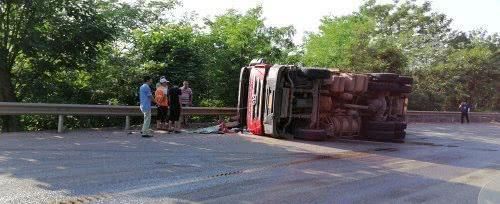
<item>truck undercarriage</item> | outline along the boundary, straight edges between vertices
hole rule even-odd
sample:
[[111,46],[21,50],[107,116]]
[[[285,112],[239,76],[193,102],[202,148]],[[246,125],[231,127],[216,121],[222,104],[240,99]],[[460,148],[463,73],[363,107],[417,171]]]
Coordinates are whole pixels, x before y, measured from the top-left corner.
[[239,102],[238,106],[239,110],[240,123],[245,124],[250,132],[257,135],[266,135],[278,138],[320,140],[331,138],[346,137],[380,140],[404,140],[406,125],[405,118],[408,101],[408,95],[411,91],[412,78],[390,73],[377,73],[365,74],[343,73],[334,70],[313,68],[302,68],[292,65],[268,65],[261,60],[253,62],[248,66],[241,69],[240,79]]

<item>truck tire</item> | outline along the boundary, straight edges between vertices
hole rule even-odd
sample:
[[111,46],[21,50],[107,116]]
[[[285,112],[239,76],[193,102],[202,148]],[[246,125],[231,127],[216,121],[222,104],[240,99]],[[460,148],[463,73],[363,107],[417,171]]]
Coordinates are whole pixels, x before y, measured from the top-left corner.
[[300,71],[301,74],[306,77],[310,79],[327,79],[331,77],[332,73],[331,71],[326,69],[308,68],[301,68]]
[[399,75],[398,74],[390,73],[372,73],[368,74],[370,75],[372,80],[375,81],[391,82],[396,81],[399,77]]
[[399,76],[398,81],[397,79],[398,83],[403,84],[411,84],[409,85],[413,84],[413,78],[408,76]]
[[322,129],[295,129],[294,133],[294,138],[306,140],[319,141],[326,140],[328,136],[327,135],[326,131]]

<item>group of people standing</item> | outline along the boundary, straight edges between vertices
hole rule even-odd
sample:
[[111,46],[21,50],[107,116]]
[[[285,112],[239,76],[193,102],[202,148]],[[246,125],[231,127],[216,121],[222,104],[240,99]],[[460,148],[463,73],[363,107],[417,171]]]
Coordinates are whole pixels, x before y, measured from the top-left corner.
[[[143,80],[143,84],[139,89],[140,109],[144,116],[144,119],[141,133],[143,137],[152,137],[152,131],[150,130],[151,120],[151,115],[152,103],[156,104],[157,108],[157,120],[156,128],[160,130],[165,130],[176,133],[180,132],[181,124],[180,118],[182,107],[187,107],[192,106],[193,98],[193,94],[188,81],[184,81],[182,87],[175,86],[164,77],[160,77],[159,84],[154,92],[154,96],[150,86],[153,82],[152,77],[146,76]],[[187,121],[182,121],[184,124]]]

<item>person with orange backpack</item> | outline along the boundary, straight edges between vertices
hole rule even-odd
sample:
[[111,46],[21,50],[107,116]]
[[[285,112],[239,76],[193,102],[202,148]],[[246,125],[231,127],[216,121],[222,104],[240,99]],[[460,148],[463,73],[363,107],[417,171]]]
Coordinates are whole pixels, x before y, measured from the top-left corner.
[[158,112],[157,123],[156,128],[162,130],[169,130],[168,117],[168,113],[169,103],[168,98],[166,93],[168,92],[168,81],[165,77],[161,77],[160,80],[160,86],[156,89],[155,94],[155,101],[158,108]]

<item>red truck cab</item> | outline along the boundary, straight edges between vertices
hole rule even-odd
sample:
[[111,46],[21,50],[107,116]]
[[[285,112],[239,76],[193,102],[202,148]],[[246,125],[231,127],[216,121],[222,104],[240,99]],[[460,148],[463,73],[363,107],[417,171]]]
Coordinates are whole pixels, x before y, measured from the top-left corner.
[[248,86],[247,109],[246,119],[247,121],[247,127],[248,131],[256,135],[264,135],[263,117],[265,98],[264,94],[266,85],[266,77],[271,66],[263,61],[258,61],[260,62],[250,64],[250,70],[248,78]]

